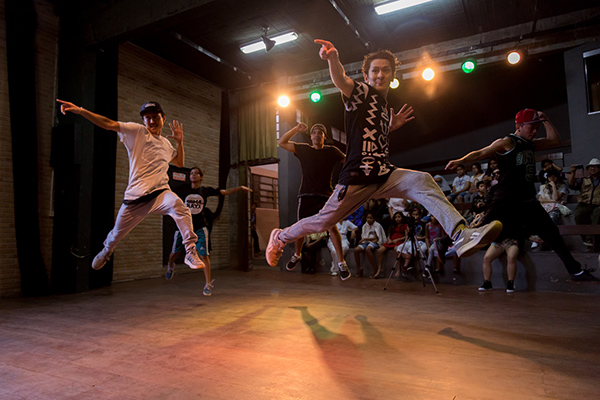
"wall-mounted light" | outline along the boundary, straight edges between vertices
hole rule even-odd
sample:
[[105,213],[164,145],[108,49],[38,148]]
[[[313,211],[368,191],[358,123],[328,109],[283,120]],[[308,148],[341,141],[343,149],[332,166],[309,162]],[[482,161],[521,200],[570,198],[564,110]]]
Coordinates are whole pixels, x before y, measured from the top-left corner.
[[261,36],[261,40],[249,43],[240,47],[241,51],[246,54],[247,54],[261,50],[269,51],[271,49],[275,46],[295,40],[298,38],[298,34],[295,31],[283,33],[269,38],[267,38],[266,33]]
[[469,60],[465,60],[461,65],[461,68],[463,72],[468,74],[474,71],[477,65],[476,60],[474,59],[467,59]]
[[432,1],[433,0],[396,0],[398,1],[393,1],[379,4],[374,6],[375,11],[379,15],[381,15],[397,11],[403,9],[407,8]]

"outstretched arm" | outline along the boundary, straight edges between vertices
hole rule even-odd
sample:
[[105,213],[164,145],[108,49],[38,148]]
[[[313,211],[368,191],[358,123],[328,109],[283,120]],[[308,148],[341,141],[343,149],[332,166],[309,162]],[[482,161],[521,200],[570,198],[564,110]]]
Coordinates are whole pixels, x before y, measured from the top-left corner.
[[92,112],[87,110],[82,107],[77,106],[70,102],[57,99],[57,102],[61,103],[60,109],[62,114],[64,115],[69,112],[80,115],[102,129],[114,131],[119,132],[119,123],[108,118]]
[[488,146],[478,150],[471,152],[459,159],[449,161],[445,168],[451,170],[455,169],[458,165],[463,164],[471,163],[485,158],[489,158],[496,153],[500,153],[505,152],[509,150],[513,147],[512,141],[508,138],[502,138],[498,139]]
[[173,139],[177,145],[177,155],[169,162],[180,168],[184,166],[185,156],[184,157],[183,136],[183,124],[176,120],[173,120],[173,122],[168,124],[173,134],[165,137]]
[[328,61],[330,76],[334,84],[342,93],[345,97],[350,97],[354,88],[354,81],[345,74],[344,68],[340,61],[338,52],[331,42],[319,39],[315,39],[315,43],[321,45],[319,52],[321,58]]
[[300,132],[305,132],[308,128],[306,124],[301,122],[287,132],[282,136],[278,139],[278,145],[284,149],[293,153],[295,153],[295,142],[289,140],[297,133]]
[[249,188],[245,186],[238,186],[238,187],[226,189],[221,189],[220,192],[223,195],[229,195],[231,194],[242,190],[248,193],[248,192],[252,192],[252,189]]

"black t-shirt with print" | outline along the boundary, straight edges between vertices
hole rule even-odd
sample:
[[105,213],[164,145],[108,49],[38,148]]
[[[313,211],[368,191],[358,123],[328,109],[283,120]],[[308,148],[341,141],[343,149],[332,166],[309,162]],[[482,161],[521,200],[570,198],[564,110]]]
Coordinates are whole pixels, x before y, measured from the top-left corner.
[[212,196],[220,196],[220,189],[217,188],[200,186],[199,188],[192,188],[189,184],[176,189],[175,193],[183,200],[185,204],[190,210],[192,217],[194,229],[195,231],[204,227],[207,227],[207,223],[204,212],[207,203],[207,199]]
[[344,159],[344,155],[337,147],[327,145],[320,149],[316,149],[312,146],[304,143],[294,143],[296,157],[300,160],[302,172],[302,182],[299,191],[299,195],[320,195],[328,197],[333,192],[331,178],[335,165]]
[[340,183],[345,185],[356,184],[369,184],[385,182],[395,167],[389,161],[389,143],[388,139],[390,118],[385,97],[376,89],[365,83],[355,81],[352,93],[349,98],[343,96],[345,108],[345,125],[347,136],[347,144],[346,159],[339,178]]

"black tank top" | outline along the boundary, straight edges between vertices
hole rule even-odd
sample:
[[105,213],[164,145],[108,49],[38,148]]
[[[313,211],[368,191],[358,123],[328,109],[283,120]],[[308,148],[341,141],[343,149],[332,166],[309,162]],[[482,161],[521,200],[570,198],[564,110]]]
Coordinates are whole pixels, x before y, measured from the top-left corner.
[[503,154],[498,154],[498,167],[500,171],[500,179],[494,191],[493,199],[496,201],[536,201],[535,179],[536,175],[534,151],[534,143],[518,136],[514,134],[506,136],[511,139],[514,144],[514,148]]

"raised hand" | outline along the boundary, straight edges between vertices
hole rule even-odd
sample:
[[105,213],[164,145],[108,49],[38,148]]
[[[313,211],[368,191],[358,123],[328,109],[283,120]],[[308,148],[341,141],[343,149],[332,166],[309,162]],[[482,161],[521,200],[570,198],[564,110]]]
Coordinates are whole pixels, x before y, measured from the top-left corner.
[[70,102],[64,101],[57,99],[55,100],[61,104],[60,109],[61,113],[65,116],[66,112],[71,112],[75,114],[80,114],[81,112],[81,107],[79,107]]
[[317,44],[321,45],[321,47],[319,51],[319,55],[321,59],[328,60],[337,57],[338,57],[338,52],[331,42],[324,40],[319,39],[316,39],[313,41]]
[[168,124],[172,132],[172,135],[166,136],[166,138],[171,138],[175,140],[178,144],[181,144],[183,140],[183,124],[182,124],[177,120],[173,120],[173,122]]
[[399,113],[394,113],[394,109],[390,107],[390,131],[396,130],[402,126],[407,122],[412,120],[416,117],[412,116],[413,111],[414,111],[412,106],[408,106],[405,103],[398,112]]
[[307,131],[308,127],[305,123],[301,122],[297,125],[297,127],[299,132],[303,132]]

